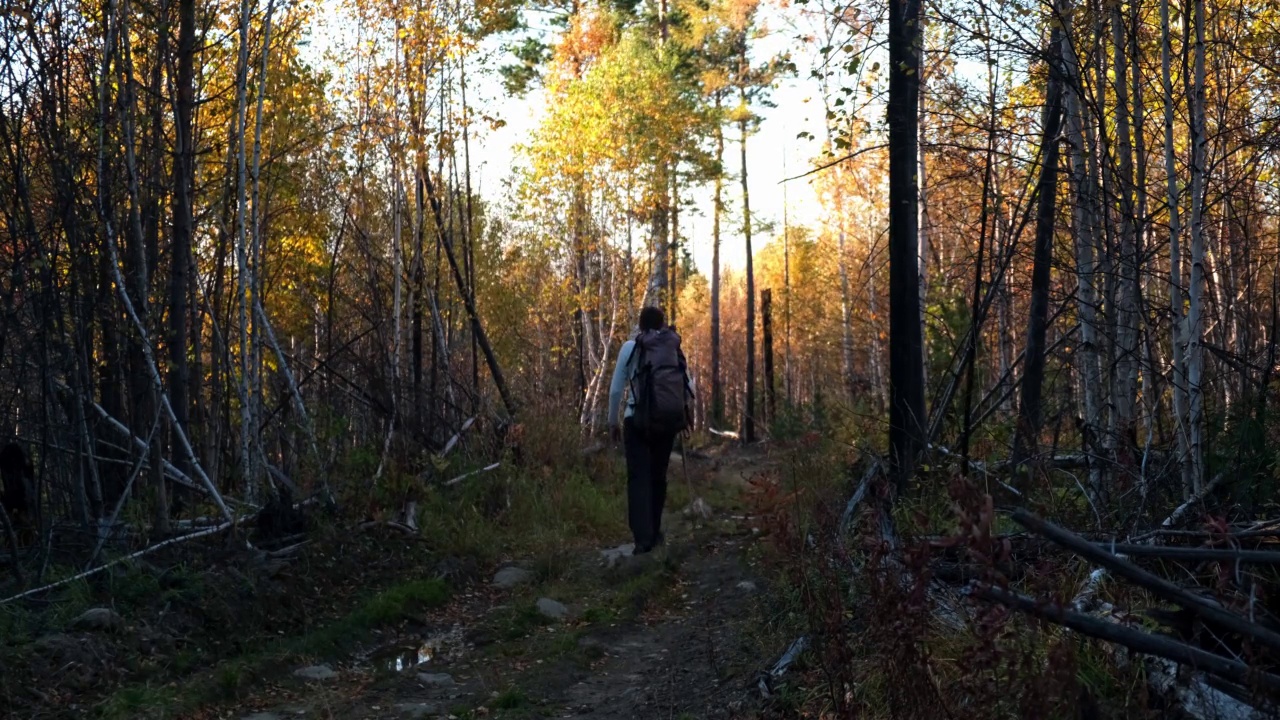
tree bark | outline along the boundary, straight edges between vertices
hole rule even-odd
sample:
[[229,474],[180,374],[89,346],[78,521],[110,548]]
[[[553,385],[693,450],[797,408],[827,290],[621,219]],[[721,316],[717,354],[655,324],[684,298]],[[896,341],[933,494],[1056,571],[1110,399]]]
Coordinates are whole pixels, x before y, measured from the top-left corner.
[[[842,189],[837,188],[835,210],[837,228],[837,262],[841,285],[841,366],[842,378],[847,400],[853,403],[856,399],[856,392],[853,364],[854,347],[852,321],[852,308],[850,292],[850,279],[848,253],[846,247],[846,223]],[[878,370],[876,343],[872,342],[870,352],[873,369]],[[871,293],[872,306],[869,311],[874,315],[875,311],[874,302],[875,292],[872,288]]]
[[[756,441],[755,416],[755,298],[751,217],[749,198],[747,160],[747,150],[748,124],[746,118],[739,120],[740,140],[741,180],[743,203],[743,228],[746,256],[746,371],[745,404],[743,422],[743,441],[748,443]],[[742,99],[745,107],[746,99],[744,90]]]
[[1116,350],[1115,415],[1116,435],[1114,440],[1122,462],[1127,462],[1134,435],[1136,391],[1139,363],[1138,265],[1134,198],[1134,169],[1128,79],[1130,61],[1126,52],[1126,35],[1120,2],[1111,4],[1111,28],[1114,57],[1113,83],[1116,100],[1115,119],[1119,177],[1116,187],[1120,197],[1118,205],[1120,270],[1116,314]]
[[1050,36],[1048,78],[1042,127],[1041,164],[1037,187],[1037,213],[1028,330],[1025,354],[1026,362],[1021,388],[1018,425],[1015,436],[1013,458],[1015,467],[1036,452],[1041,418],[1041,396],[1046,357],[1045,339],[1048,322],[1050,280],[1056,207],[1058,163],[1058,147],[1062,106],[1060,67],[1062,32],[1056,24]]
[[1081,332],[1079,354],[1080,396],[1083,407],[1080,428],[1082,449],[1090,456],[1090,492],[1096,498],[1102,491],[1101,453],[1104,447],[1098,442],[1102,426],[1102,406],[1101,391],[1103,383],[1099,354],[1095,250],[1097,221],[1097,187],[1093,184],[1086,158],[1091,156],[1091,148],[1087,142],[1085,129],[1090,122],[1082,95],[1083,87],[1079,62],[1069,39],[1063,43],[1065,71],[1071,73],[1071,81],[1066,98],[1067,134],[1070,149],[1071,177],[1075,200],[1072,209],[1073,241],[1077,268],[1077,303]]
[[670,277],[668,291],[668,323],[672,326],[676,325],[678,311],[679,295],[678,282],[680,270],[680,245],[679,212],[680,208],[678,171],[671,173],[670,194],[670,200],[671,214],[669,250],[670,254],[669,269]]
[[765,388],[765,417],[767,422],[776,422],[776,391],[774,369],[772,310],[772,294],[771,289],[764,289],[761,294],[761,308],[763,351],[763,365]]
[[249,28],[251,13],[250,0],[241,0],[238,24],[239,42],[236,88],[237,112],[235,129],[236,155],[236,206],[235,221],[237,276],[237,291],[240,412],[240,467],[245,497],[251,502],[256,502],[258,493],[254,454],[255,438],[253,402],[255,398],[252,383],[250,325],[251,321],[250,298],[254,288],[250,265],[250,224],[248,204],[247,138],[248,118]]
[[[170,363],[168,385],[169,402],[173,410],[174,432],[186,434],[188,413],[187,341],[188,273],[193,232],[194,153],[193,114],[195,105],[194,64],[196,49],[195,0],[178,0],[179,23],[175,133],[176,147],[174,178],[173,220],[174,224],[169,287],[169,345]],[[156,523],[158,533],[168,535],[168,502],[162,482],[158,488]],[[178,453],[175,464],[182,472],[190,474],[192,470],[182,455]]]
[[1190,175],[1191,211],[1191,257],[1190,280],[1188,292],[1187,341],[1187,360],[1189,457],[1193,493],[1200,490],[1203,480],[1203,330],[1205,266],[1204,208],[1206,124],[1205,101],[1205,17],[1204,0],[1194,0],[1194,82],[1191,103],[1190,139],[1192,152]]
[[448,232],[443,222],[443,214],[440,202],[429,174],[424,177],[424,183],[436,223],[440,244],[444,248],[449,265],[460,293],[463,297],[464,306],[471,322],[473,332],[483,354],[505,408],[510,416],[515,416],[516,407],[492,346],[485,331],[477,310],[474,297],[466,291],[466,285]]
[[[966,375],[963,402],[963,419],[960,447],[962,475],[968,476],[972,425],[972,398],[974,389],[977,357],[983,323],[982,286],[986,240],[992,213],[990,209],[992,176],[994,168],[997,127],[996,81],[999,70],[998,62],[991,52],[991,43],[988,39],[986,46],[988,73],[988,110],[990,114],[981,193],[980,228],[974,273],[972,301],[970,311],[970,333],[964,366]],[[989,22],[984,13],[984,22],[989,36]]]
[[668,183],[666,178],[668,169],[664,166],[658,168],[660,177],[654,181],[654,185],[664,189],[657,195],[660,199],[652,212],[650,233],[652,265],[644,299],[644,306],[661,307],[664,302],[668,285],[669,263],[669,219],[668,197],[666,189]]
[[722,99],[718,92],[715,96],[715,124],[716,172],[714,183],[712,241],[713,247],[711,278],[710,321],[711,405],[712,422],[718,426],[723,423],[725,410],[721,366],[721,270],[720,266],[721,218],[723,212],[724,144],[723,127],[720,120]]
[[1171,320],[1170,326],[1173,367],[1171,387],[1176,441],[1185,499],[1195,492],[1187,426],[1189,402],[1184,340],[1185,322],[1186,318],[1182,294],[1183,271],[1181,243],[1181,223],[1174,139],[1174,101],[1171,70],[1172,52],[1169,0],[1160,0],[1161,64],[1163,95],[1164,161],[1166,176],[1166,201],[1168,206],[1170,259],[1170,298]]
[[918,218],[916,170],[918,160],[919,96],[921,0],[892,0],[889,7],[889,88],[888,109],[890,169],[889,173],[890,373],[890,415],[889,444],[894,480],[900,493],[914,475],[927,421],[924,392],[923,346],[918,266]]
[[1152,355],[1152,330],[1147,311],[1146,287],[1154,262],[1153,256],[1147,253],[1146,246],[1148,224],[1147,163],[1147,150],[1145,132],[1146,123],[1142,56],[1139,38],[1141,23],[1141,0],[1133,0],[1130,5],[1130,25],[1128,34],[1132,95],[1132,127],[1134,154],[1134,185],[1133,192],[1135,205],[1133,235],[1135,270],[1134,292],[1137,299],[1136,314],[1138,325],[1139,360],[1144,433],[1149,442],[1155,428],[1160,394],[1157,384],[1158,376]]

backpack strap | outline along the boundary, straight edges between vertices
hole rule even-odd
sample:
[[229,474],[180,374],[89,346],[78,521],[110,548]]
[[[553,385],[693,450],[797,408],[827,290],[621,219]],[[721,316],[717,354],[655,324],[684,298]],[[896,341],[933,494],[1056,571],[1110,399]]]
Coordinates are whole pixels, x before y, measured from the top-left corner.
[[637,390],[635,384],[636,379],[640,372],[644,358],[644,346],[641,342],[643,330],[634,337],[632,349],[626,364],[632,366],[628,380],[629,397],[627,402],[628,406],[633,406],[637,404]]
[[685,390],[689,397],[696,397],[696,395],[690,387],[689,378],[690,380],[686,358],[681,348],[677,350],[681,369],[685,382]]

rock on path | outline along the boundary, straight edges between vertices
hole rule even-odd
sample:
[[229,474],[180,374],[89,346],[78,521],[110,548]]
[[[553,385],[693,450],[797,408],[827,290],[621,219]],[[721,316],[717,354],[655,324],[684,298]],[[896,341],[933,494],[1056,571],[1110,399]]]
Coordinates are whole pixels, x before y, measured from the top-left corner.
[[528,571],[518,567],[512,566],[508,566],[499,570],[494,577],[493,583],[496,587],[507,589],[529,582],[532,578],[532,574]]
[[628,558],[632,556],[634,549],[634,544],[629,543],[613,548],[602,550],[600,554],[604,566],[609,569],[613,569]]
[[434,687],[451,687],[457,684],[452,675],[445,673],[427,673],[423,672],[417,674],[418,681],[427,686]]
[[105,608],[92,608],[80,615],[72,624],[75,629],[91,631],[113,632],[122,628],[124,624],[123,618],[111,609]]
[[541,615],[553,620],[564,620],[569,616],[570,612],[568,607],[562,603],[549,598],[544,597],[537,600],[537,608]]
[[320,682],[335,679],[339,674],[327,665],[317,665],[298,669],[294,671],[294,675],[305,680]]

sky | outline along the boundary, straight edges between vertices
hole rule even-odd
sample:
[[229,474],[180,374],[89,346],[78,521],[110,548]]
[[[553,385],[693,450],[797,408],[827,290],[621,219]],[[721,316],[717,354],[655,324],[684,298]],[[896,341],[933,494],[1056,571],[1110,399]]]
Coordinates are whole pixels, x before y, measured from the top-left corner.
[[[774,106],[755,109],[762,120],[756,133],[748,137],[748,180],[754,226],[771,223],[775,232],[752,238],[756,252],[770,239],[780,236],[785,218],[791,226],[816,226],[821,216],[821,206],[808,178],[781,184],[782,179],[803,173],[820,150],[819,141],[797,138],[804,131],[816,138],[824,137],[822,104],[818,82],[808,78],[807,60],[813,49],[800,47],[786,13],[796,13],[763,3],[759,24],[767,31],[752,44],[757,61],[790,50],[799,70],[796,77],[782,78],[770,96]],[[515,60],[503,54],[503,45],[515,39],[511,35],[486,39],[477,54],[479,67],[472,66],[470,91],[477,111],[506,122],[499,130],[485,129],[472,138],[473,183],[485,200],[500,202],[512,177],[517,145],[527,140],[538,126],[545,109],[543,94],[538,90],[521,97],[509,96],[502,87],[498,67]],[[694,263],[701,272],[709,272],[711,261],[711,222],[712,192],[710,186],[689,191],[680,220],[682,231],[690,245]],[[733,202],[733,217],[722,221],[722,266],[741,269],[745,264],[738,182],[740,168],[737,132],[726,131],[726,169],[732,176],[726,188]],[[354,25],[343,21],[340,12],[321,12],[312,29],[309,51],[318,59],[339,40],[346,40]]]

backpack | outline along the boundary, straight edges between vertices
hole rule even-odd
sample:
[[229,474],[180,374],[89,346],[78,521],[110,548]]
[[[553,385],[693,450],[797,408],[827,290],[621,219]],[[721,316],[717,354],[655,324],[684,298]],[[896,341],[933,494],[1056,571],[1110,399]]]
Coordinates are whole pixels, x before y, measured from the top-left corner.
[[649,435],[676,435],[688,426],[687,401],[691,394],[687,382],[687,365],[680,346],[680,336],[669,327],[658,330],[643,331],[636,336],[633,352],[636,356],[635,372],[631,382],[631,392],[634,402],[633,423],[638,430]]

